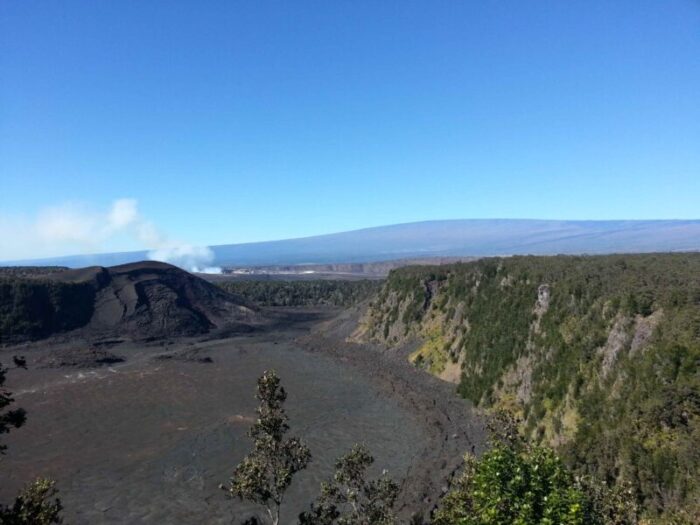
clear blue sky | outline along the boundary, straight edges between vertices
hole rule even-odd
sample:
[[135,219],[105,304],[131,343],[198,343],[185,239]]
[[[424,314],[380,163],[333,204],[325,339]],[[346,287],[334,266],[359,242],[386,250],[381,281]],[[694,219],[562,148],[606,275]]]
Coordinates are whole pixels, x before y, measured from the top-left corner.
[[69,202],[101,210],[120,197],[136,199],[141,214],[168,233],[198,245],[292,237],[394,223],[443,218],[700,218],[700,0],[572,1],[237,1],[59,1],[5,0],[0,3],[0,212],[7,225],[20,216],[26,221],[46,208]]

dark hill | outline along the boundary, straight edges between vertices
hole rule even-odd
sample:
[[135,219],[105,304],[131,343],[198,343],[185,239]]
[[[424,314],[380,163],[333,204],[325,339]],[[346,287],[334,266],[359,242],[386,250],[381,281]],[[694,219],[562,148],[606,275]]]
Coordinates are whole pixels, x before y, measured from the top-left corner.
[[81,336],[90,339],[109,337],[140,340],[203,334],[217,328],[244,328],[255,322],[258,317],[252,304],[172,265],[150,261],[105,268],[98,266],[47,274],[36,277],[0,277],[0,343],[14,343],[38,339],[78,329]]

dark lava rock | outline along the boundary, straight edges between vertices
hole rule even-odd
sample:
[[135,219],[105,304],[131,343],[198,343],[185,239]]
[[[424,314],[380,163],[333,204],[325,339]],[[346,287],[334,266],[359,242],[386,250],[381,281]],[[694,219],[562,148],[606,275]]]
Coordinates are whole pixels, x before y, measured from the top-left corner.
[[69,348],[67,349],[53,350],[38,360],[37,363],[41,368],[60,368],[64,367],[73,368],[93,368],[111,365],[117,363],[124,362],[123,358],[101,349],[95,348]]
[[90,341],[112,337],[142,341],[171,337],[194,336],[205,334],[214,329],[225,330],[230,326],[235,326],[237,331],[260,322],[261,318],[253,304],[175,266],[153,260],[111,267],[91,267],[53,273],[36,278],[11,279],[0,282],[0,343],[14,343],[45,338],[56,334],[78,330],[81,337]]
[[185,362],[208,363],[213,363],[213,359],[208,356],[200,356],[200,349],[188,349],[170,353],[160,354],[152,358],[157,361],[176,361]]

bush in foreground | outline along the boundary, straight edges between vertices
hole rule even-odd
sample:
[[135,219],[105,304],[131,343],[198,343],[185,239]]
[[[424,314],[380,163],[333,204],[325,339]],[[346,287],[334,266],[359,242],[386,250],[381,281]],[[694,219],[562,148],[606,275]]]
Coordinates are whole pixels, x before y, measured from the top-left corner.
[[55,482],[47,479],[38,479],[26,487],[19,495],[12,506],[0,506],[0,522],[4,525],[46,525],[63,523],[60,513],[63,507],[60,501],[56,496]]
[[496,417],[496,422],[492,427],[491,448],[480,458],[470,455],[466,456],[463,470],[453,483],[434,516],[434,525],[633,525],[639,523],[637,509],[628,491],[621,489],[611,489],[591,479],[576,479],[553,450],[545,447],[531,446],[519,437],[514,422],[501,414]]
[[311,506],[311,510],[300,515],[300,525],[391,525],[395,523],[393,508],[400,487],[383,472],[379,478],[370,481],[366,480],[367,470],[375,460],[365,446],[356,444],[349,453],[337,460],[335,474],[332,480],[321,484],[321,495]]
[[[16,498],[13,504],[9,506],[0,504],[0,525],[46,525],[63,523],[60,514],[62,507],[60,500],[56,498],[57,492],[53,481],[46,479],[38,479],[26,487]],[[26,413],[22,408],[12,409],[8,407],[14,403],[13,394],[4,388],[4,386],[8,369],[0,365],[0,434],[7,433],[14,429],[20,428],[26,422]],[[26,368],[26,363],[23,358],[13,357],[15,368]],[[6,446],[0,444],[0,455],[6,454]]]

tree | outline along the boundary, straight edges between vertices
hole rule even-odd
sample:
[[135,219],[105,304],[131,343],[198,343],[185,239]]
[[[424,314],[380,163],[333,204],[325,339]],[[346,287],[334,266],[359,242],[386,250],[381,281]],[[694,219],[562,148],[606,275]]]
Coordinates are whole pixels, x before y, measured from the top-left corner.
[[[60,500],[55,497],[57,493],[53,481],[46,479],[38,479],[26,487],[15,500],[14,504],[10,506],[0,505],[0,522],[4,525],[46,525],[63,523],[60,514],[62,507]],[[0,434],[4,434],[22,426],[26,420],[26,413],[22,408],[12,409],[7,408],[14,402],[11,393],[4,386],[8,369],[0,365]],[[16,368],[26,368],[26,361],[20,357],[12,357]],[[7,449],[6,445],[0,445],[0,455],[4,455]]]
[[517,421],[504,412],[498,412],[491,421],[491,448],[479,458],[467,453],[462,473],[453,481],[451,489],[442,500],[433,520],[433,525],[556,525],[634,525],[638,523],[637,508],[627,489],[619,487],[612,489],[590,478],[576,479],[552,449],[529,445],[517,431]]
[[[623,482],[619,482],[611,487],[605,483],[591,476],[583,476],[576,479],[577,485],[584,493],[586,497],[586,505],[585,512],[589,523],[597,525],[634,525],[639,523],[639,508],[632,496],[633,491],[630,484]],[[684,523],[691,523],[691,521],[671,521],[675,525],[680,525]]]
[[256,397],[260,402],[257,412],[258,418],[249,431],[249,435],[254,441],[254,450],[235,468],[227,486],[221,486],[230,496],[253,502],[264,506],[273,525],[278,524],[285,491],[291,483],[294,474],[305,468],[311,459],[310,451],[298,438],[292,437],[285,440],[285,435],[289,429],[288,418],[283,408],[283,404],[286,399],[286,392],[280,384],[280,380],[274,371],[265,371],[258,380]]
[[465,468],[443,500],[434,520],[434,525],[499,525],[503,524],[526,525],[584,525],[590,523],[584,519],[585,501],[584,495],[575,485],[573,477],[551,450],[544,448],[532,448],[527,455],[499,443],[478,459],[470,455],[465,456]]
[[305,525],[391,525],[395,523],[393,508],[399,489],[398,485],[388,477],[385,470],[378,479],[366,481],[366,470],[375,462],[367,448],[361,445],[355,445],[350,452],[337,460],[335,475],[331,481],[322,483],[320,496],[311,506],[311,510],[300,515],[300,524]]
[[0,506],[0,522],[4,525],[41,525],[60,524],[64,521],[60,516],[62,505],[59,499],[55,497],[57,493],[54,481],[46,479],[38,479],[26,487],[15,500],[14,504],[9,507]]
[[[11,409],[7,409],[14,401],[11,392],[5,389],[4,386],[8,369],[4,367],[0,363],[0,434],[9,433],[12,429],[16,429],[22,426],[26,420],[26,413],[23,408]],[[14,357],[14,360],[17,366],[25,367],[23,358]],[[0,444],[0,455],[4,455],[7,449],[6,445]]]

